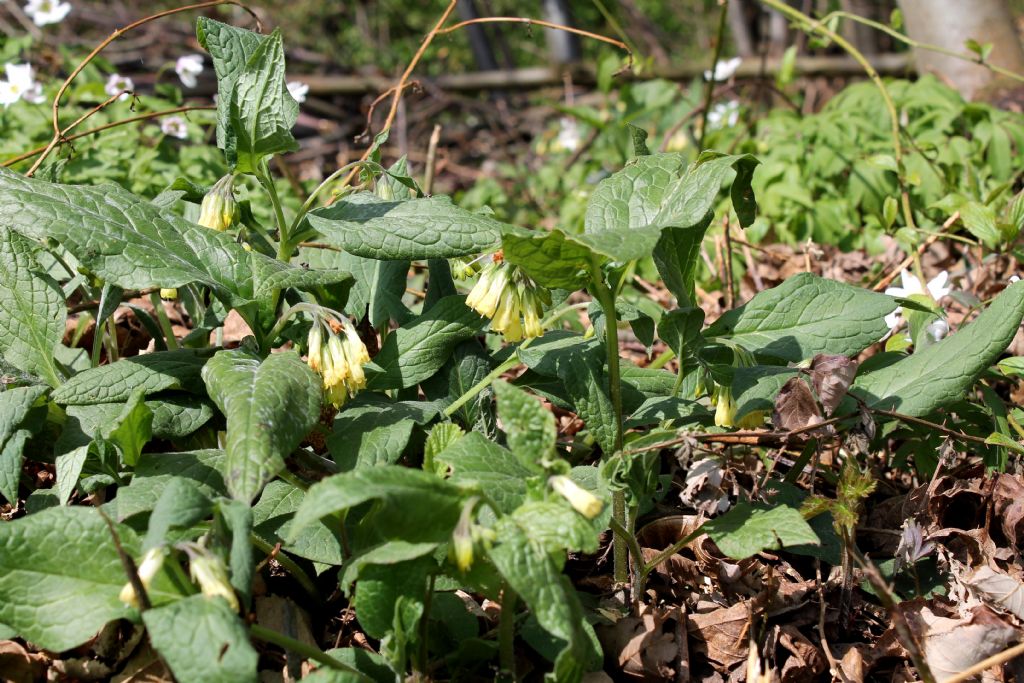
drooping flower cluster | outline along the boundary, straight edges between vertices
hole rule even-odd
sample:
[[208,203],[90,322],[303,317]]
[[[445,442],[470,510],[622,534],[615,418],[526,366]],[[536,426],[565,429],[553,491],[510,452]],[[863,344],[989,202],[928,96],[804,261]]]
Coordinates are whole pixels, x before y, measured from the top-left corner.
[[0,104],[5,108],[21,99],[33,104],[38,104],[44,102],[46,98],[43,94],[41,84],[35,81],[33,67],[28,63],[17,64],[9,63],[4,66],[6,78],[0,80]]
[[192,579],[198,583],[202,594],[208,598],[219,597],[224,598],[232,609],[236,611],[240,608],[237,597],[228,577],[227,569],[223,561],[217,556],[208,552],[195,553],[190,558],[190,572]]
[[[736,419],[737,405],[732,393],[731,386],[723,385],[716,383],[712,391],[710,399],[712,405],[716,407],[715,420],[716,426],[730,428],[734,426],[741,429],[755,429],[762,426],[767,415],[766,411],[750,411],[738,420]],[[750,367],[755,365],[755,360],[749,351],[736,345],[733,349],[733,367]]]
[[514,342],[540,336],[543,332],[542,324],[543,306],[551,304],[550,292],[539,286],[518,267],[496,256],[492,262],[483,267],[479,279],[467,297],[466,304],[480,315],[491,319],[491,329],[504,335],[505,341]]
[[237,220],[238,208],[233,192],[234,174],[227,174],[217,181],[208,193],[203,197],[198,223],[204,227],[210,228],[219,231],[225,231]]
[[366,387],[366,379],[362,365],[370,360],[368,351],[351,322],[342,316],[334,314],[329,321],[316,315],[308,337],[308,355],[307,362],[310,368],[322,376],[326,401],[337,408],[342,407],[348,398],[355,396],[358,391]]

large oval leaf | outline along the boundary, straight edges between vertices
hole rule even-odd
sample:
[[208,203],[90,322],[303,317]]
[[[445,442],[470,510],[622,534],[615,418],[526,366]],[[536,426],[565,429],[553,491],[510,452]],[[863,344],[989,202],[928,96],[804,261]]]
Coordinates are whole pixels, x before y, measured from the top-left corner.
[[219,352],[203,369],[202,375],[210,395],[227,419],[226,455],[224,463],[224,477],[229,493],[238,500],[251,501],[284,466],[284,459],[303,439],[319,418],[322,394],[319,377],[293,352],[274,354],[263,360],[240,349]]
[[922,416],[962,397],[982,372],[996,361],[1012,340],[1024,316],[1024,282],[1017,282],[1006,289],[976,320],[945,339],[886,367],[857,378],[851,390],[870,406],[896,411],[913,416]]

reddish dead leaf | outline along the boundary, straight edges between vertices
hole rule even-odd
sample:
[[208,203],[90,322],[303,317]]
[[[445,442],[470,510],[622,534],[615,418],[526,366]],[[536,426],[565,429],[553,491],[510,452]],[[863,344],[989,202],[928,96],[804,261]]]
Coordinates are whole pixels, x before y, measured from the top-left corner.
[[802,378],[798,376],[789,379],[776,396],[773,417],[773,425],[778,430],[787,431],[805,428],[823,422],[820,409],[811,392],[810,388]]
[[819,354],[812,359],[810,367],[812,383],[826,415],[831,415],[845,396],[856,374],[858,366],[857,362],[843,355]]
[[685,630],[679,626],[686,618],[678,608],[664,609],[646,606],[638,617],[628,617],[620,619],[612,626],[600,626],[596,629],[606,655],[614,657],[624,678],[629,680],[676,681],[678,667],[684,665],[686,649]]
[[822,651],[794,627],[789,625],[780,627],[779,642],[791,655],[785,662],[782,668],[781,677],[783,683],[797,683],[812,680],[827,669],[827,661]]
[[966,617],[949,617],[937,615],[930,606],[919,602],[901,604],[901,609],[916,637],[923,645],[925,659],[937,681],[941,682],[993,655],[1001,652],[1013,643],[1019,641],[1021,633],[1018,629],[1006,622],[988,607],[980,605],[971,609]]
[[3,639],[0,643],[0,677],[13,683],[31,683],[37,680],[43,680],[47,664],[47,658],[43,655],[29,652],[17,642]]

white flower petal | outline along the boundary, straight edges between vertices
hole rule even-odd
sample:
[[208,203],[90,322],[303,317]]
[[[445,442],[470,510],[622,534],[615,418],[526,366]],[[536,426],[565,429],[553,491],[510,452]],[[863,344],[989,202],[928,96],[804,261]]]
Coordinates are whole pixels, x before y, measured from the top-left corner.
[[928,292],[937,302],[952,291],[952,287],[948,285],[949,275],[948,271],[944,271],[928,282],[927,287]]
[[40,104],[46,101],[47,99],[43,93],[41,84],[37,82],[34,82],[31,87],[23,91],[22,98],[26,101],[33,104]]
[[297,81],[292,81],[287,83],[287,89],[291,96],[300,104],[304,102],[309,91],[309,87],[307,84]]
[[705,80],[713,80],[717,82],[725,81],[732,77],[740,65],[742,60],[739,56],[724,60],[720,60],[716,63],[713,72],[707,69],[704,73]]
[[903,286],[904,292],[903,296],[908,297],[915,294],[927,294],[921,282],[914,274],[904,269],[901,273],[901,281]]
[[9,82],[17,86],[22,90],[28,89],[34,84],[34,71],[32,66],[28,63],[17,64],[13,63],[9,63],[5,65],[5,72]]
[[0,105],[6,107],[18,101],[21,96],[21,89],[8,81],[4,80],[0,80]]
[[50,24],[61,22],[68,14],[72,9],[69,2],[60,2],[53,0],[29,0],[24,9],[27,14],[29,14],[33,22],[38,26],[44,26]]
[[194,88],[198,81],[198,76],[204,71],[203,59],[201,55],[193,54],[180,56],[176,61],[175,66],[175,71],[183,84],[188,88]]
[[120,101],[126,100],[130,97],[129,93],[124,91],[134,91],[134,82],[128,77],[117,74],[112,74],[108,79],[105,85],[105,93],[112,97],[121,92],[121,96],[117,99]]
[[161,130],[165,135],[181,139],[186,139],[188,134],[186,122],[183,118],[176,116],[171,116],[164,119],[161,123]]
[[901,308],[897,308],[892,312],[885,316],[884,320],[890,331],[894,330],[901,322]]
[[940,342],[949,332],[949,324],[943,319],[940,318],[935,320],[926,327],[926,334],[930,337],[933,342]]

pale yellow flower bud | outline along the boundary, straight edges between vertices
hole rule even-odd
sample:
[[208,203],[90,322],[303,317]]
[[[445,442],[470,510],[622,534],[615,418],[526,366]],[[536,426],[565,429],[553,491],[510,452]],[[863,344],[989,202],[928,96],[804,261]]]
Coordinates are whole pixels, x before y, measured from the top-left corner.
[[190,560],[190,569],[192,578],[199,583],[202,594],[208,597],[222,596],[234,610],[239,610],[239,603],[227,575],[227,571],[223,562],[215,556],[203,553],[195,556]]
[[735,419],[735,404],[732,397],[730,388],[725,386],[720,386],[718,390],[716,411],[715,416],[715,425],[721,427],[732,427]]
[[219,231],[227,230],[236,220],[238,208],[233,191],[234,175],[230,174],[220,179],[207,194],[203,199],[198,224]]
[[591,493],[577,484],[569,477],[559,474],[548,479],[552,489],[567,499],[574,509],[588,519],[593,519],[602,512],[603,502]]
[[160,299],[173,300],[178,299],[178,290],[175,288],[161,288],[159,292]]
[[[148,591],[153,580],[160,571],[167,551],[162,547],[156,547],[147,551],[137,569],[138,576],[144,589]],[[130,581],[121,590],[119,596],[120,601],[135,608],[139,607],[139,597]]]

